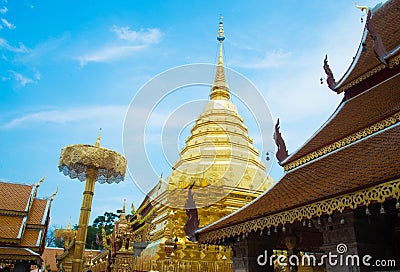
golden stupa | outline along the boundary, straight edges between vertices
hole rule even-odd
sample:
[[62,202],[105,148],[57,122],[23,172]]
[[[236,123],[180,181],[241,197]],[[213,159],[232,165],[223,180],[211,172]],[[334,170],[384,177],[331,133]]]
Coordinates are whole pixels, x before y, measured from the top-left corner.
[[234,211],[248,203],[265,191],[274,181],[266,174],[266,167],[248,134],[248,130],[239,114],[235,105],[231,102],[229,87],[226,80],[223,57],[223,49],[224,33],[223,24],[221,19],[218,32],[219,54],[215,76],[208,102],[191,130],[191,134],[186,141],[186,146],[180,151],[180,158],[173,167],[171,176],[160,180],[134,214],[137,218],[132,222],[133,226],[141,226],[134,230],[134,242],[149,242],[146,248],[142,251],[138,261],[143,268],[153,260],[165,260],[171,258],[188,262],[205,261],[214,262],[223,260],[230,261],[230,249],[211,249],[201,250],[196,242],[192,242],[187,239],[184,228],[187,218],[185,207],[188,196],[188,188],[192,189],[201,227],[210,224]]

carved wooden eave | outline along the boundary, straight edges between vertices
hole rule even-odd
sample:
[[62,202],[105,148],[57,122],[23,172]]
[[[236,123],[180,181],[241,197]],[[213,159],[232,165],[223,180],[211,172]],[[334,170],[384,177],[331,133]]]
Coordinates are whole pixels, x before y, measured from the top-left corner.
[[254,232],[266,229],[269,230],[273,228],[282,227],[286,224],[291,224],[296,221],[309,220],[314,217],[320,217],[323,215],[331,215],[335,212],[342,212],[346,209],[355,209],[360,206],[367,206],[375,202],[382,203],[389,199],[398,199],[400,196],[400,180],[398,179],[381,184],[365,189],[345,194],[316,202],[296,208],[268,215],[223,228],[207,232],[207,227],[200,229],[197,233],[198,239],[200,243],[207,243],[216,244],[223,239],[243,235],[247,233]]

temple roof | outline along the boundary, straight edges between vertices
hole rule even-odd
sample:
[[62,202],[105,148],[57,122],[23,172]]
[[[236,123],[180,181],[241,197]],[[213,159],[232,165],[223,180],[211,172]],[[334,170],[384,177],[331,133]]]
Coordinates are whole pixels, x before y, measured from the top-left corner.
[[383,56],[382,57],[387,60],[400,53],[399,49],[400,39],[399,33],[400,29],[399,24],[394,22],[398,21],[400,1],[398,0],[390,0],[383,4],[379,4],[374,8],[368,10],[371,12],[370,25],[368,30],[368,16],[367,14],[366,24],[364,29],[364,33],[357,52],[352,63],[346,72],[338,82],[334,89],[338,93],[343,92],[358,84],[368,78],[386,68],[385,65],[378,58],[374,50],[374,44],[378,43],[376,39],[375,43],[373,37],[378,37],[378,41],[381,38],[384,50]]
[[8,245],[12,245],[11,251],[16,250],[22,254],[28,254],[31,250],[40,254],[44,247],[44,238],[49,223],[50,209],[54,194],[52,197],[45,199],[36,198],[37,191],[43,179],[36,185],[28,185],[4,182],[0,182],[0,246],[6,246],[1,250],[5,252]]
[[0,181],[0,210],[14,211],[19,212],[26,212],[33,190],[35,186],[34,185],[12,184]]

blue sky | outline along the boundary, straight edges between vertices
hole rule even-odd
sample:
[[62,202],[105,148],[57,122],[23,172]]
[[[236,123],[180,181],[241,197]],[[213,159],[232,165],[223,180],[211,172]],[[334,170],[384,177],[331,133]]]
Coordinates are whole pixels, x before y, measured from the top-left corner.
[[[344,74],[357,50],[364,25],[360,20],[366,16],[355,8],[353,1],[344,0],[334,1],[58,1],[1,0],[0,5],[0,142],[0,180],[33,184],[45,174],[47,178],[40,190],[39,196],[50,196],[58,186],[59,193],[53,204],[51,224],[66,225],[70,218],[73,225],[78,221],[83,184],[76,180],[70,180],[58,172],[57,166],[61,147],[77,143],[94,143],[99,127],[103,129],[101,145],[122,152],[122,132],[125,113],[134,96],[143,85],[154,76],[170,68],[191,63],[216,63],[218,50],[216,38],[219,16],[223,13],[226,38],[224,49],[226,66],[244,75],[255,84],[268,103],[274,120],[279,117],[281,121],[281,130],[291,154],[316,131],[336,108],[343,96],[332,93],[325,85],[320,85],[319,78],[325,76],[322,67],[324,55],[328,54],[331,67],[337,80]],[[128,175],[125,182],[115,185],[97,185],[93,202],[92,219],[106,211],[114,211],[122,206],[123,198],[138,205],[144,196]],[[157,162],[155,172],[171,173],[161,155],[150,151],[153,160]],[[283,172],[275,163],[270,174],[277,180]],[[369,0],[359,3],[373,7],[381,1]],[[254,132],[251,120],[248,120],[250,135]],[[207,89],[199,94],[207,99]],[[133,164],[129,171],[135,171]]]

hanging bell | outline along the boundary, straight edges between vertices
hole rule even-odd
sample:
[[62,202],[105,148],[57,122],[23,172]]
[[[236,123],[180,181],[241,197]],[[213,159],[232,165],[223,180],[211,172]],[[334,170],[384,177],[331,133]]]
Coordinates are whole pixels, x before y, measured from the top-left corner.
[[380,214],[382,215],[386,214],[383,204],[382,202],[380,210]]
[[367,205],[365,213],[368,217],[369,215],[370,217],[371,213],[369,209]]

